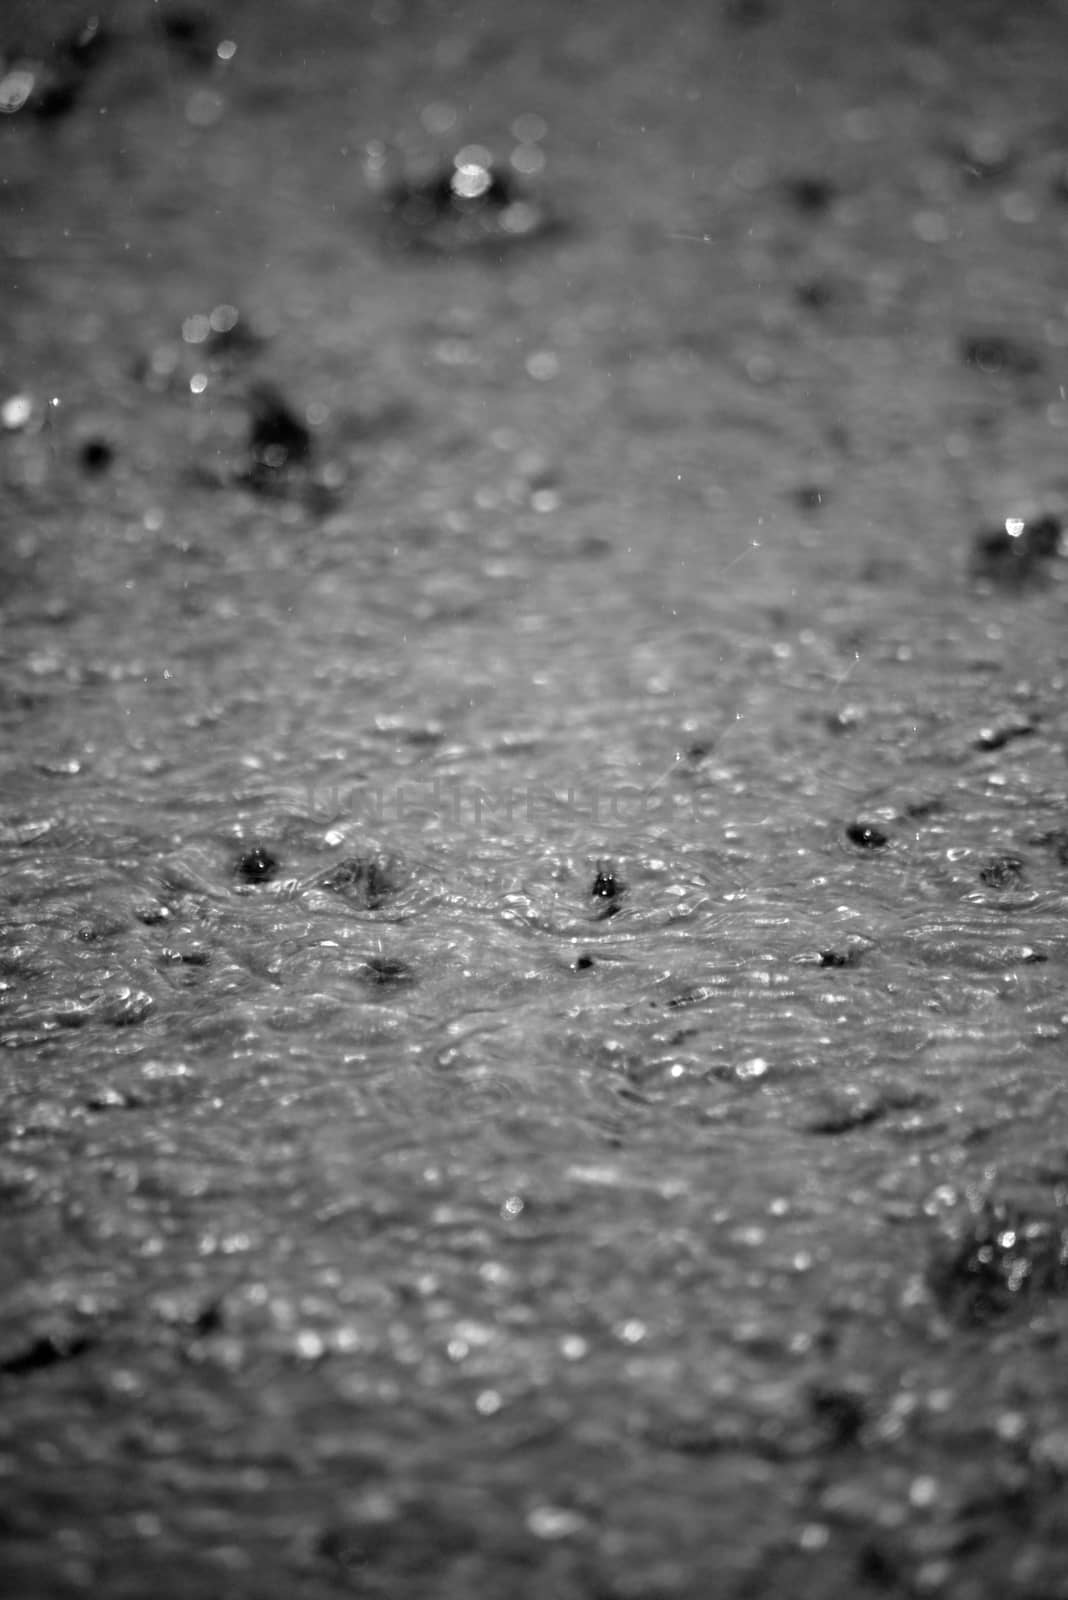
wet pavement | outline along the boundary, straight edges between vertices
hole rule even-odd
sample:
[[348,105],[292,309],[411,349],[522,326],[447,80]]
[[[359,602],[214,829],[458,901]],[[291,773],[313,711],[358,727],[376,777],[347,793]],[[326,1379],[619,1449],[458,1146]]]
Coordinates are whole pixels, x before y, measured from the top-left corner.
[[1064,7],[769,4],[470,4],[74,5],[14,5],[0,24],[0,1295],[0,1575],[12,1596],[482,1596],[513,1600],[735,1600],[781,1594],[1066,1600],[1068,1433],[1066,557],[1068,324]]

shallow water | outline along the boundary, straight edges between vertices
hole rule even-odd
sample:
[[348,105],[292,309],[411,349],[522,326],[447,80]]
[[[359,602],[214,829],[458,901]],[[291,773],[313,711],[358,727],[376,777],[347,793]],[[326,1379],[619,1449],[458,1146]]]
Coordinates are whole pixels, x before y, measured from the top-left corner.
[[[133,3],[102,12],[114,41],[69,118],[6,117],[4,391],[32,396],[32,421],[2,434],[2,1007],[4,1316],[0,1352],[3,1561],[11,1594],[591,1597],[1068,1594],[1061,1507],[1067,1470],[1065,559],[1016,584],[968,574],[977,530],[1064,504],[1064,401],[1063,10],[892,6],[876,26],[815,3],[747,28],[696,5],[508,8],[299,5],[209,13],[207,65]],[[382,154],[418,169],[474,140],[506,153],[519,115],[542,117],[545,166],[530,185],[557,225],[507,248],[405,249],[365,176]],[[249,384],[263,377],[308,417],[314,458],[258,496],[242,478]],[[211,355],[182,323],[233,303],[263,342]],[[1039,353],[1037,370],[979,371],[961,349],[992,329]],[[812,173],[835,186],[826,208],[802,210],[787,180]],[[978,181],[972,168],[992,127],[1009,155]],[[114,464],[87,473],[81,448],[109,440]]]

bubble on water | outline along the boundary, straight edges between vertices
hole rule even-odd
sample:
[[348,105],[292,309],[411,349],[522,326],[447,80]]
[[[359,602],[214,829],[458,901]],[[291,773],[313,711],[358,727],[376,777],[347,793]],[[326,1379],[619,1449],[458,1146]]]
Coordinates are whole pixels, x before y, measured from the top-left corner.
[[325,1342],[319,1333],[310,1329],[301,1329],[297,1334],[294,1341],[295,1352],[300,1359],[312,1362],[320,1360],[326,1354],[326,1346]]
[[847,839],[855,846],[862,849],[875,850],[884,848],[889,842],[887,835],[874,824],[862,821],[858,821],[849,825],[846,830]]
[[7,398],[0,406],[0,422],[7,431],[17,431],[25,427],[33,416],[34,404],[31,396],[25,393],[18,393]]
[[509,171],[495,164],[488,148],[480,144],[468,144],[458,150],[447,167],[429,175],[415,173],[386,188],[384,167],[370,174],[372,186],[384,192],[386,210],[392,220],[395,237],[410,246],[445,252],[478,247],[549,230],[552,225],[544,209],[519,193]]
[[240,313],[236,307],[228,303],[221,303],[213,308],[208,318],[210,330],[216,333],[226,333],[232,331],[238,322]]
[[268,881],[277,874],[279,863],[272,853],[260,844],[241,855],[235,863],[233,869],[235,877],[248,884],[261,884]]
[[183,320],[182,329],[182,337],[185,342],[191,344],[203,343],[211,335],[212,327],[210,318],[202,314],[195,314]]
[[472,161],[457,164],[451,180],[451,188],[453,193],[462,200],[474,200],[486,196],[490,191],[492,179],[488,164]]
[[228,62],[233,59],[236,54],[238,46],[236,42],[230,39],[222,39],[216,46],[216,55],[221,61]]

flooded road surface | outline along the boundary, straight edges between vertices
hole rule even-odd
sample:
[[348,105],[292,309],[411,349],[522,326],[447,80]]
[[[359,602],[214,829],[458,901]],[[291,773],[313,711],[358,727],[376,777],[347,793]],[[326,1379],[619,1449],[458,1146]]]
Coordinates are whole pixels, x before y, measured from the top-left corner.
[[755,4],[298,4],[129,4],[11,8],[2,25],[0,1008],[2,1266],[0,1572],[12,1597],[372,1597],[376,1600],[741,1600],[774,1595],[1066,1599],[1068,1450],[1068,825],[1065,498],[1068,195],[1063,6]]

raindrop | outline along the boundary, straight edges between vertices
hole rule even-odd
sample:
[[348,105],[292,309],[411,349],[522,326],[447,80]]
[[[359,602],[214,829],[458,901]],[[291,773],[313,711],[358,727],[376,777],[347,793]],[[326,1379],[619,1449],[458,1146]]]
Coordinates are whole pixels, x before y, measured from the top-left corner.
[[884,847],[889,843],[888,836],[875,825],[858,821],[849,825],[846,830],[847,837],[851,843],[859,848],[868,849],[879,849]]
[[25,427],[32,417],[34,406],[32,398],[26,393],[11,395],[0,404],[0,422],[7,431],[18,431]]
[[280,864],[270,851],[261,845],[256,845],[239,857],[234,866],[234,875],[248,884],[262,884],[275,877]]
[[100,474],[113,464],[114,457],[114,449],[106,439],[94,436],[85,441],[80,450],[80,461],[83,468],[88,474]]

